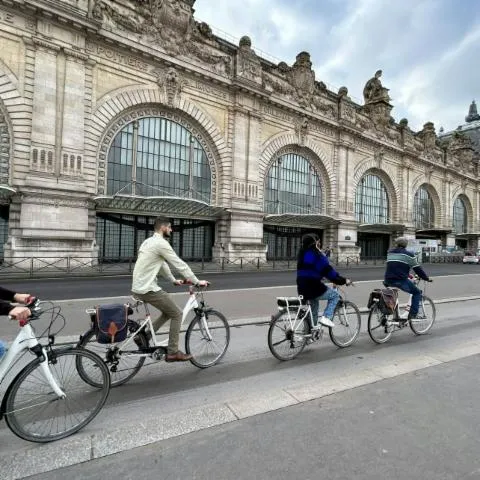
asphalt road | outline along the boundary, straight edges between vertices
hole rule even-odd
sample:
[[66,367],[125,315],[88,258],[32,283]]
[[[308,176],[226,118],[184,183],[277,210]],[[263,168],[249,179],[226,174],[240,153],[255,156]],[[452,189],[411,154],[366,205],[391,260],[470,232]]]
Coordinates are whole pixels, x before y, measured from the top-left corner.
[[[97,298],[123,296],[129,295],[132,279],[128,276],[119,276],[117,277],[61,278],[51,279],[39,279],[33,280],[29,279],[5,281],[2,286],[9,288],[17,292],[28,292],[40,297],[55,300],[86,298]],[[245,272],[240,271],[225,273],[209,273],[203,277],[212,282],[211,290],[282,286],[295,284],[295,271],[271,271]],[[424,266],[430,276],[445,275],[460,275],[468,273],[480,273],[480,267],[474,265],[452,264],[433,264]],[[383,276],[383,267],[352,267],[339,269],[339,272],[355,281],[366,280],[380,280]],[[174,287],[169,283],[162,284],[170,291],[175,291]]]
[[93,480],[105,478],[121,478],[127,480],[146,480],[152,478],[210,480],[246,479],[251,480],[273,478],[280,480],[327,478],[331,480],[409,480],[419,478],[426,480],[479,480],[480,472],[478,425],[480,421],[478,367],[480,356],[476,355],[342,392],[305,403],[185,435],[41,475],[27,477],[33,480],[60,480],[66,478]]

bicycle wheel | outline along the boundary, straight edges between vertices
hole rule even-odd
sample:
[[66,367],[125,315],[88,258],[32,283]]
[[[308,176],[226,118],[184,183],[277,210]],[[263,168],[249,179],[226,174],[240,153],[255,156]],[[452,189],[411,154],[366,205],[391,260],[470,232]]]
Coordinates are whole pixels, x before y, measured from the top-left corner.
[[380,344],[384,343],[389,340],[393,332],[393,326],[388,326],[388,316],[381,313],[381,312],[377,305],[373,305],[369,312],[368,323],[368,332],[371,338],[375,343]]
[[311,327],[305,317],[295,319],[285,311],[280,311],[275,315],[270,324],[268,332],[268,345],[271,352],[276,358],[283,361],[292,360],[302,352],[306,344],[308,335]]
[[429,297],[422,295],[418,314],[416,319],[409,320],[409,324],[411,329],[415,334],[420,335],[427,333],[431,328],[435,322],[436,314],[436,310],[435,306],[433,302]]
[[350,346],[356,339],[360,333],[361,323],[361,315],[357,306],[353,303],[349,301],[343,301],[337,305],[332,320],[336,326],[329,328],[329,334],[332,341],[338,347],[342,348]]
[[[48,366],[55,380],[65,394],[65,398],[59,398],[53,391],[43,372],[43,368],[38,358],[29,363],[16,377],[10,385],[5,395],[3,406],[6,421],[11,431],[24,440],[36,442],[48,442],[66,437],[78,431],[92,421],[102,408],[108,396],[110,388],[110,377],[107,367],[99,356],[85,349],[73,348],[66,350],[53,350],[48,353]],[[77,358],[81,358],[83,367],[88,373],[88,377],[94,379],[99,388],[93,386],[79,375],[76,366]]]
[[[96,333],[94,329],[91,329],[82,336],[76,347],[87,349],[94,352],[102,358],[106,364],[110,372],[111,378],[111,386],[115,387],[125,383],[135,376],[139,371],[145,362],[145,358],[134,354],[124,353],[120,355],[116,354],[119,344],[101,344],[96,341]],[[129,350],[135,351],[139,348],[148,347],[148,340],[143,330],[136,335],[138,338],[138,344],[134,343],[129,344]],[[127,338],[130,338],[134,332],[138,330],[139,325],[136,321],[128,320],[128,333]],[[82,367],[81,362],[76,365],[79,373],[86,382],[95,386],[94,380],[88,378]]]
[[187,353],[193,355],[191,363],[199,368],[208,368],[218,363],[225,354],[229,344],[230,338],[230,327],[227,320],[222,313],[212,310],[205,312],[204,318],[198,315],[190,322],[187,330],[185,340],[185,348]]

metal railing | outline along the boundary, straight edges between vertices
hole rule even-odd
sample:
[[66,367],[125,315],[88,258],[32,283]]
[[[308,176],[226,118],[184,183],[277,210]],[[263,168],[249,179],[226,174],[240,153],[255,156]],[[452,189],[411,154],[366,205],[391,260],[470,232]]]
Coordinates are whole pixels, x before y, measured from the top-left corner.
[[[0,264],[0,278],[44,278],[49,276],[56,277],[76,276],[121,275],[128,275],[132,274],[136,259],[135,257],[121,258],[109,258],[97,259],[67,256],[62,258],[50,258],[28,257],[11,260],[4,259]],[[266,261],[260,257],[249,258],[245,257],[230,259],[224,257],[215,259],[205,258],[187,262],[194,272],[211,272],[256,271],[282,271],[295,270],[298,261],[294,258],[288,259],[270,259]],[[347,268],[374,266],[380,267],[385,265],[386,256],[365,258],[351,257],[340,257],[332,255],[329,261],[335,266]],[[441,254],[431,254],[420,259],[424,263],[461,263],[463,256],[456,254],[445,255]]]

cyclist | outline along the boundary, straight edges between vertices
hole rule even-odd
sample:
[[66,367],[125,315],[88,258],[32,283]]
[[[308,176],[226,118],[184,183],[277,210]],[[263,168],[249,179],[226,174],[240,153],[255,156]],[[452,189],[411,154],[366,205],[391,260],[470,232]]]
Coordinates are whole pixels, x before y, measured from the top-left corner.
[[178,350],[179,336],[182,317],[182,312],[172,299],[170,295],[159,287],[156,280],[158,273],[170,280],[175,285],[182,285],[185,280],[178,280],[173,276],[168,263],[189,283],[200,286],[207,286],[208,282],[204,280],[198,280],[186,263],[177,256],[167,239],[171,236],[172,230],[170,220],[165,217],[157,217],[154,224],[154,234],[143,242],[139,249],[138,256],[133,272],[132,287],[132,293],[141,300],[152,305],[163,313],[152,322],[155,332],[170,319],[170,324],[168,350],[165,358],[167,362],[188,361],[193,357]]
[[409,278],[410,268],[422,279],[428,282],[432,281],[423,269],[419,264],[414,253],[406,249],[408,243],[408,239],[404,237],[400,237],[394,240],[395,247],[387,252],[386,269],[383,283],[387,287],[396,287],[403,291],[412,295],[411,305],[408,316],[405,320],[417,318],[422,292]]
[[319,311],[319,300],[327,300],[327,304],[323,314],[319,321],[323,325],[330,327],[335,326],[331,319],[340,296],[336,290],[325,285],[322,281],[324,277],[328,278],[331,282],[337,285],[347,285],[351,284],[351,280],[343,277],[336,272],[329,262],[328,258],[321,250],[321,241],[317,234],[311,233],[302,236],[302,246],[298,254],[297,265],[297,288],[298,294],[311,303],[312,317],[314,327],[318,327],[317,322]]
[[[26,304],[31,296],[30,294],[24,294],[16,293],[5,288],[0,287],[0,315],[8,315],[15,319],[22,320],[28,318],[31,314],[30,309],[24,306],[15,306],[10,303],[11,302]],[[6,352],[6,345],[0,338],[0,360]]]

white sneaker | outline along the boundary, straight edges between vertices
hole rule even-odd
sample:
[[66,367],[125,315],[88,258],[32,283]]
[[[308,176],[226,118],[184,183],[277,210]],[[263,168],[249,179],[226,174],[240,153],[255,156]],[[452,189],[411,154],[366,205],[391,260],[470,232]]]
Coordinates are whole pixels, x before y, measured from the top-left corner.
[[335,325],[328,317],[322,316],[319,320],[320,323],[325,326],[330,327],[334,327]]

